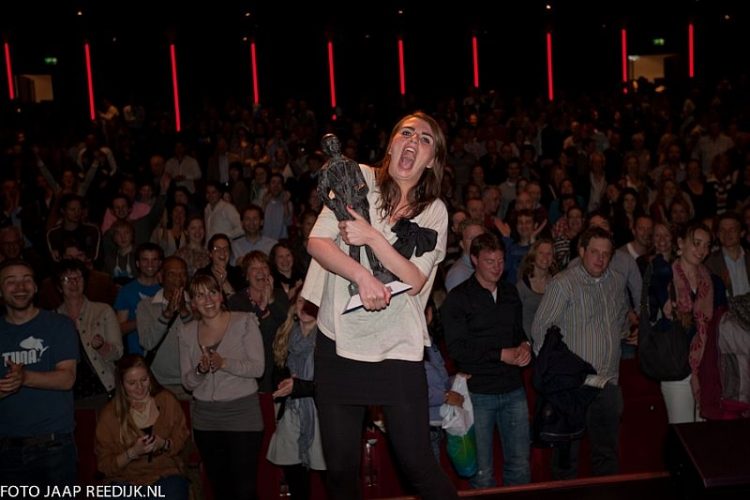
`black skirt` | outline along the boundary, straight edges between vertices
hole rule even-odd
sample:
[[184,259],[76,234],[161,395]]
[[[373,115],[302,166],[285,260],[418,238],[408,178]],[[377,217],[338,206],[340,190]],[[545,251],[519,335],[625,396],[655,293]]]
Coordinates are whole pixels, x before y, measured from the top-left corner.
[[315,364],[316,399],[322,403],[333,404],[374,405],[398,405],[404,403],[418,403],[421,398],[427,405],[427,389],[425,368],[423,362],[396,360],[391,359],[377,362],[367,362],[348,359],[336,354],[335,342],[319,331],[316,341]]

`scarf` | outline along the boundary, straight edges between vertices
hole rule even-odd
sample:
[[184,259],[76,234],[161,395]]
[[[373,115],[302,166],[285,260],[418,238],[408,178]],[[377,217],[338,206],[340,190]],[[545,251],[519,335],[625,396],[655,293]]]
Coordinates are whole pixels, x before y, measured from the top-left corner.
[[[303,335],[299,322],[295,322],[290,337],[288,350],[287,365],[290,373],[295,374],[295,378],[303,380],[314,380],[314,360],[315,342],[317,334],[317,328],[313,329],[307,336]],[[300,424],[300,433],[298,439],[299,458],[304,467],[310,468],[310,452],[315,434],[316,413],[314,400],[311,396],[301,398],[289,398],[286,403],[286,411],[291,411],[297,413]]]
[[[159,415],[159,410],[153,397],[149,395],[144,401],[138,401],[132,400],[129,411],[130,415],[138,429],[150,429],[156,422]],[[142,402],[145,401],[145,406],[143,410],[137,410],[132,403],[137,402]]]
[[697,406],[700,400],[700,389],[698,377],[698,370],[702,360],[709,326],[713,313],[713,286],[709,272],[705,266],[701,265],[697,267],[698,284],[694,297],[691,289],[689,281],[679,259],[672,265],[677,306],[677,312],[681,315],[687,315],[691,317],[695,331],[690,347],[689,362],[692,374],[691,385]]

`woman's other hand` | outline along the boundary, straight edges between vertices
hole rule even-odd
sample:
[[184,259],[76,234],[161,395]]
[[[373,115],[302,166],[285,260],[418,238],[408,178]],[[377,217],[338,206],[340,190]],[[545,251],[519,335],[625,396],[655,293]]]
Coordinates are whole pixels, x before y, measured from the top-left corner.
[[354,220],[339,222],[339,230],[343,240],[348,245],[360,246],[369,244],[373,235],[374,228],[359,214],[350,207],[347,207],[347,210]]
[[104,344],[104,340],[102,336],[99,334],[95,334],[92,338],[90,344],[93,349],[97,350],[101,348]]
[[215,372],[219,370],[224,368],[226,364],[225,359],[217,352],[212,350],[208,356],[209,363],[209,367],[211,372]]
[[278,389],[272,393],[273,399],[285,397],[290,395],[293,389],[294,381],[293,377],[289,377],[281,381],[278,386]]
[[362,274],[362,278],[357,280],[357,284],[364,309],[368,311],[376,311],[384,309],[389,305],[391,294],[391,290],[366,270]]
[[145,435],[138,437],[135,442],[131,448],[132,452],[132,455],[135,455],[139,457],[147,454],[153,452],[156,446],[156,437],[153,435]]

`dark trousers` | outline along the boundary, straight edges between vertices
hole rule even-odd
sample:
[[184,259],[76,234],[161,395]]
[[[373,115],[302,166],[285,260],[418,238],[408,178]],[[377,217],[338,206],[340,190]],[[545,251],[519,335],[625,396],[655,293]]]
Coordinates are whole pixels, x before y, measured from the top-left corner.
[[297,464],[295,465],[291,465],[283,466],[284,478],[289,490],[289,495],[292,500],[308,500],[310,497],[310,470],[301,464]]
[[194,430],[194,439],[198,449],[213,491],[214,500],[248,500],[257,498],[257,470],[263,432],[208,431]]
[[[623,408],[623,397],[619,385],[607,384],[593,400],[588,407],[586,413],[586,427],[591,446],[591,466],[593,476],[599,476],[617,474],[619,470],[619,426]],[[552,466],[553,479],[569,479],[577,477],[580,446],[580,439],[570,443],[569,449],[561,448],[556,448]]]
[[41,485],[71,486],[76,484],[77,474],[77,455],[73,434],[63,434],[48,441],[25,445],[18,443],[13,443],[13,437],[5,441],[0,437],[0,484],[9,485]]
[[[457,494],[454,486],[435,460],[430,442],[429,423],[425,390],[424,397],[414,397],[415,401],[404,404],[383,406],[388,437],[395,450],[401,470],[420,496],[426,500],[449,499],[457,499]],[[322,443],[327,466],[326,476],[329,498],[333,500],[354,500],[362,498],[360,487],[360,464],[363,422],[367,406],[327,403],[318,405]]]

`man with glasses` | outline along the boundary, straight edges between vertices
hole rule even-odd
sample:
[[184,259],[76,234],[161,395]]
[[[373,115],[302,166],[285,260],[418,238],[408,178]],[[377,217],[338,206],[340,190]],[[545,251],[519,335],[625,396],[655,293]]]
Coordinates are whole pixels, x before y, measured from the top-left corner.
[[244,288],[247,284],[240,268],[236,266],[230,265],[231,253],[231,246],[228,236],[222,233],[216,233],[208,242],[207,246],[210,258],[210,263],[204,267],[197,270],[195,275],[212,275],[216,279],[220,286],[225,299],[227,299],[240,290]]

